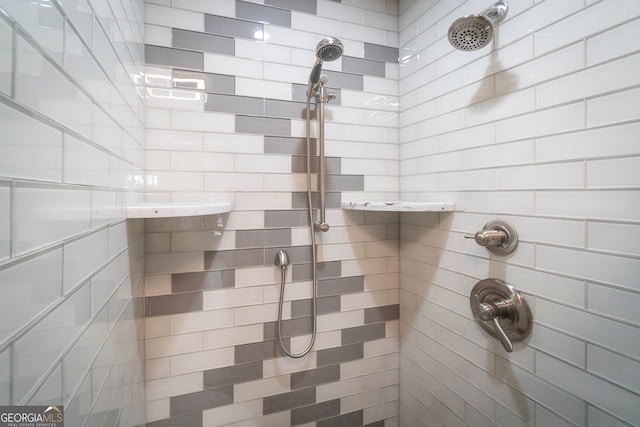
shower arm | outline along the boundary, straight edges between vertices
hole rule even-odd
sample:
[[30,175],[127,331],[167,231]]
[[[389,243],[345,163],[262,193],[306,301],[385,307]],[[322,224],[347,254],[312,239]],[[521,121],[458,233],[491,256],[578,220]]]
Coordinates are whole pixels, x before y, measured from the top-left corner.
[[319,165],[319,169],[318,190],[320,198],[320,205],[319,220],[314,223],[314,228],[318,231],[325,232],[329,230],[329,226],[326,220],[326,184],[324,130],[324,109],[326,100],[328,96],[324,84],[327,79],[324,75],[320,77],[319,81],[316,85],[317,90],[314,94],[316,101],[316,111],[318,126],[318,143]]

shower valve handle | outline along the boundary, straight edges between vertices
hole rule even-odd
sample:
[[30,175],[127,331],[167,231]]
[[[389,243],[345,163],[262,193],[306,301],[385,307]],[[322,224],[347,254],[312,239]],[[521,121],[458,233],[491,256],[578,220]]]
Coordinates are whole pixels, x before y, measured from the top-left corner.
[[513,352],[513,346],[510,340],[500,324],[499,318],[509,318],[509,310],[513,308],[513,303],[509,300],[504,300],[491,303],[480,303],[478,315],[479,319],[486,322],[492,322],[494,329],[494,331],[506,352]]

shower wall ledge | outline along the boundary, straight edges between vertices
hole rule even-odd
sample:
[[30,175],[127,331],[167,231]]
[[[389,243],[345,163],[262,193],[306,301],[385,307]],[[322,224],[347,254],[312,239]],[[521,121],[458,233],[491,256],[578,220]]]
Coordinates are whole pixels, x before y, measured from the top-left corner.
[[127,207],[127,218],[160,218],[179,217],[196,216],[218,214],[226,213],[231,211],[231,202],[219,202],[217,203],[187,204],[185,203],[145,203]]
[[393,211],[402,212],[432,212],[451,211],[455,210],[455,202],[422,202],[400,201],[351,201],[349,202],[342,202],[341,206],[343,209],[371,211],[385,211],[389,212]]

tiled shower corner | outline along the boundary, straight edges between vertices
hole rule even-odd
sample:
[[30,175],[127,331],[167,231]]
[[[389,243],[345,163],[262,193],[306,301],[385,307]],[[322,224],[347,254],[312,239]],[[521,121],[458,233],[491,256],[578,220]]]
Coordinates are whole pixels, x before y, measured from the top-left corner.
[[[259,4],[241,1],[228,1],[196,6],[187,2],[146,2],[147,119],[146,158],[148,201],[232,201],[234,208],[230,214],[203,217],[146,220],[146,307],[147,425],[153,427],[183,425],[357,425],[392,426],[398,423],[399,327],[398,214],[343,213],[339,207],[342,198],[398,198],[397,111],[397,1],[352,5],[319,1],[272,1]],[[312,352],[300,360],[285,357],[276,339],[280,270],[273,264],[278,250],[287,250],[291,263],[286,275],[283,340],[295,353],[306,347],[311,333],[311,253],[307,212],[305,144],[306,90],[309,71],[315,60],[315,45],[337,25],[349,28],[342,59],[323,65],[336,99],[328,104],[326,117],[327,213],[332,229],[319,237],[318,300],[318,336]],[[313,123],[311,152],[314,191],[318,164]],[[345,12],[332,24],[329,20],[335,7]]]

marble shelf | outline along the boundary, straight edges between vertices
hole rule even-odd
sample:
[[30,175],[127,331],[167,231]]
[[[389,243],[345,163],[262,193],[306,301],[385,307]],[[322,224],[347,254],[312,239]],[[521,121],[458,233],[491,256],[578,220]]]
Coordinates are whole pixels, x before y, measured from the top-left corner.
[[231,202],[220,202],[218,203],[162,203],[145,203],[138,205],[127,207],[127,218],[158,218],[181,217],[207,215],[226,213],[231,211]]
[[363,201],[361,202],[354,201],[350,202],[343,202],[340,206],[344,209],[356,210],[373,211],[400,212],[430,212],[453,211],[455,208],[455,203],[451,202],[422,202],[400,201]]

